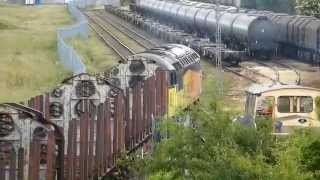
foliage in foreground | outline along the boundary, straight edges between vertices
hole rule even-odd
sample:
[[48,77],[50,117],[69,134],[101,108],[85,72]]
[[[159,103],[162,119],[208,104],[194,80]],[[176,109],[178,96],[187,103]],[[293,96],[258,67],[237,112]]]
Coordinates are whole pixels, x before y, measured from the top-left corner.
[[152,156],[136,161],[133,167],[139,173],[151,180],[166,179],[233,179],[241,180],[272,179],[288,179],[292,180],[311,179],[318,179],[320,167],[320,143],[319,139],[320,135],[314,132],[306,131],[301,131],[289,137],[283,138],[276,138],[270,134],[272,127],[269,119],[264,119],[260,120],[256,129],[244,127],[232,123],[230,114],[222,111],[218,109],[214,112],[209,112],[202,110],[199,106],[194,106],[192,111],[187,112],[192,118],[196,124],[195,128],[187,127],[169,120],[162,124],[160,129],[164,138],[160,143],[156,143]]
[[296,4],[297,4],[296,8],[299,12],[299,14],[305,15],[314,16],[318,18],[320,18],[320,4],[319,0],[296,0]]

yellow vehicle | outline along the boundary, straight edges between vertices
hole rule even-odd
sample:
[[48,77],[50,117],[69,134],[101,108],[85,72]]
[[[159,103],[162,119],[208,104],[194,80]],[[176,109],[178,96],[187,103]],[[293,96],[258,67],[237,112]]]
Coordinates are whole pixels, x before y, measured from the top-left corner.
[[252,119],[254,123],[259,117],[266,117],[272,119],[274,127],[274,134],[281,135],[286,135],[293,131],[294,129],[299,128],[311,128],[320,127],[319,114],[320,109],[317,109],[316,104],[316,98],[320,96],[320,89],[313,88],[294,85],[278,85],[270,87],[252,87],[247,91],[247,95],[245,107],[245,118],[248,123],[248,119]]

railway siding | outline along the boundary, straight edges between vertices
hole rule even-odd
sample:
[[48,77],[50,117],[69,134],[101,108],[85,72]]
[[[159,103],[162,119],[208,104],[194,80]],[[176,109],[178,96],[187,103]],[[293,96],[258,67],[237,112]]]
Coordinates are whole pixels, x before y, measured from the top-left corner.
[[[145,48],[138,43],[129,36],[119,30],[117,26],[117,28],[107,21],[104,21],[101,17],[94,13],[88,12],[87,11],[87,16],[91,21],[93,26],[90,26],[100,33],[104,33],[105,35],[102,36],[107,36],[106,34],[108,34],[109,35],[108,40],[113,41],[111,45],[115,45],[116,46],[114,50],[117,49],[121,49],[121,46],[125,47],[125,49],[127,49],[131,52],[129,53],[122,52],[126,56],[130,55],[134,53],[143,51]],[[97,24],[99,28],[98,30],[97,28]]]

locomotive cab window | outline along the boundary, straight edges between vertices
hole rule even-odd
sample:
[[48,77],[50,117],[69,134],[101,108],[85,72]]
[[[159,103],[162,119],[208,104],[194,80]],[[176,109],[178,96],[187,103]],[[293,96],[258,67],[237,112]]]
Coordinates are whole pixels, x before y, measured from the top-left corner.
[[305,97],[300,97],[300,112],[303,113],[309,113],[313,111],[313,98],[309,96],[309,97],[307,96]]
[[313,110],[313,98],[309,96],[282,96],[278,97],[278,111],[281,113],[311,113]]
[[171,71],[170,74],[170,86],[173,86],[177,84],[177,76],[175,71]]
[[288,96],[282,96],[278,98],[278,111],[282,113],[289,113],[290,111],[290,97]]

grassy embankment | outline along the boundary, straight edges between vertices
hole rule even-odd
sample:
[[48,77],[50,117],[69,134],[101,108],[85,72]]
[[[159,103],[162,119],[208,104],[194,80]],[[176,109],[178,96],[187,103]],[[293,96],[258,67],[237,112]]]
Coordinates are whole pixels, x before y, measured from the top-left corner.
[[92,31],[90,31],[89,38],[87,39],[82,38],[78,37],[72,38],[67,40],[68,43],[74,47],[74,48],[82,58],[87,67],[87,71],[90,73],[95,73],[102,72],[108,69],[114,65],[120,60],[110,48],[106,47],[96,34]]
[[23,101],[35,95],[40,94],[53,88],[63,79],[70,74],[59,64],[56,44],[56,28],[72,23],[72,19],[68,13],[65,6],[30,6],[10,5],[0,4],[0,90],[0,102],[14,102]]

